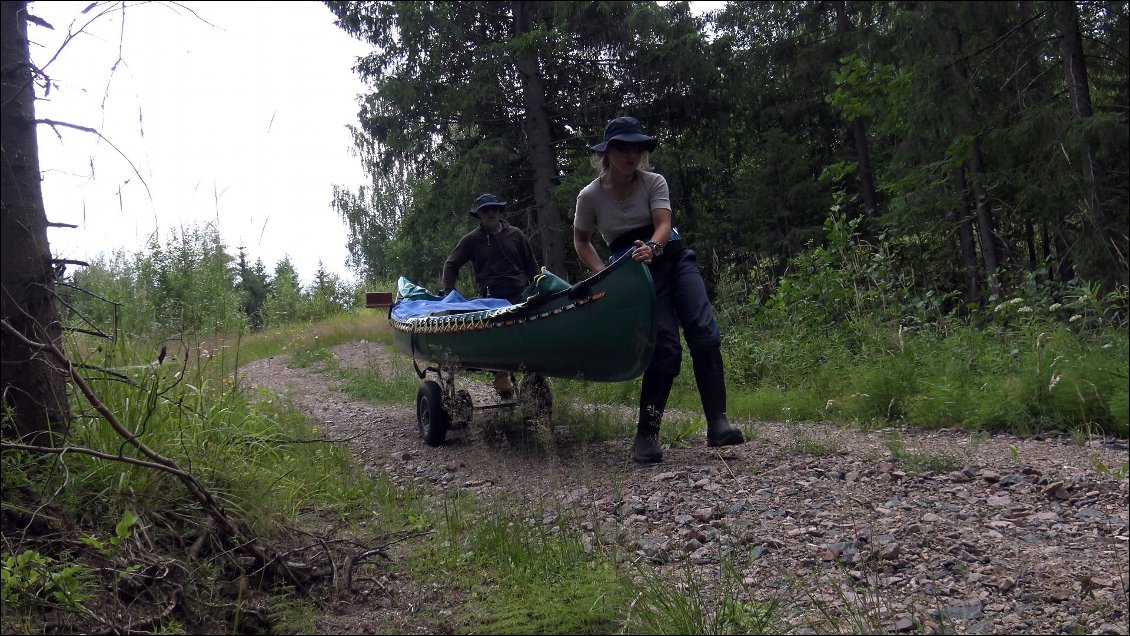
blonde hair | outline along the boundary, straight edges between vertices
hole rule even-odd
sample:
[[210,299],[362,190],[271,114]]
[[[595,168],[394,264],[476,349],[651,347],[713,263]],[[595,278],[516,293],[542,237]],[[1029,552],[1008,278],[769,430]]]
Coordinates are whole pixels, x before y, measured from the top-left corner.
[[[595,152],[590,158],[590,163],[597,173],[597,178],[602,178],[608,173],[609,167],[609,160],[606,152]],[[638,166],[640,170],[650,171],[652,167],[649,160],[650,156],[650,152],[644,151],[641,154],[640,162]]]

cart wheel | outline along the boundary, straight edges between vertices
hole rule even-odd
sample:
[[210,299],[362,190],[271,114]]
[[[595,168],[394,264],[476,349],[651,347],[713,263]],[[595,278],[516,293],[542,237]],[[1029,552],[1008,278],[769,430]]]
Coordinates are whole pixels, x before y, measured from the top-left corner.
[[442,399],[442,389],[438,383],[428,379],[419,387],[417,399],[417,416],[420,435],[429,446],[441,446],[444,440],[449,426],[449,415],[443,410]]
[[531,423],[549,425],[553,406],[553,396],[548,380],[539,374],[527,373],[523,377],[518,386],[518,405],[524,418]]
[[473,416],[473,401],[470,393],[464,389],[460,389],[455,392],[452,405],[449,409],[451,423],[453,427],[465,427],[471,423]]

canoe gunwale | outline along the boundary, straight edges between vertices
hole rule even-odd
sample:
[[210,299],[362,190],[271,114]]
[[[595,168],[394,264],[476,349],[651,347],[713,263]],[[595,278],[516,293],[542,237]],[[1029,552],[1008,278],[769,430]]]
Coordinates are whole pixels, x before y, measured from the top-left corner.
[[389,310],[389,322],[396,346],[412,357],[414,365],[419,361],[455,369],[533,373],[546,376],[604,381],[630,380],[641,375],[649,363],[654,349],[656,325],[654,285],[647,265],[623,257],[596,274],[566,289],[516,305],[443,315],[432,314],[400,319],[393,318],[393,306]]
[[[581,299],[581,304],[597,300],[605,294],[601,293],[585,299],[590,289],[601,282],[625,264],[631,261],[630,252],[596,274],[565,289],[545,296],[534,296],[522,303],[503,308],[456,311],[411,318],[407,320],[398,320],[392,317],[392,312],[402,299],[398,296],[396,301],[389,309],[389,322],[395,330],[411,333],[455,333],[463,331],[475,331],[496,326],[509,326],[510,322],[519,320],[525,322],[542,316],[542,312],[535,312],[538,308],[566,297],[573,300]],[[472,326],[454,326],[471,321]],[[504,325],[494,324],[504,319],[508,319]],[[445,328],[446,324],[452,324],[454,328]],[[572,308],[573,302],[566,306]]]
[[[528,311],[516,312],[502,312],[479,318],[467,313],[453,314],[441,316],[426,316],[414,318],[405,322],[389,319],[393,329],[413,334],[448,334],[518,326],[537,320],[553,317],[605,298],[606,292],[599,292],[588,297],[576,300],[564,306],[547,311],[532,313]],[[470,312],[476,314],[482,312]]]

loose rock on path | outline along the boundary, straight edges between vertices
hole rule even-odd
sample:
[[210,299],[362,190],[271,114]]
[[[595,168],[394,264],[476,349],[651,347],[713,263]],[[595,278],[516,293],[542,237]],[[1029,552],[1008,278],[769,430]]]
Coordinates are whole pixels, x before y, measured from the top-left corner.
[[[1127,634],[1128,599],[1128,479],[1116,473],[1130,458],[1125,440],[1024,439],[1013,436],[905,429],[861,431],[814,423],[738,422],[751,440],[738,447],[707,449],[704,436],[691,448],[667,448],[661,464],[641,466],[629,460],[630,439],[580,444],[555,431],[552,444],[526,444],[470,426],[465,432],[451,432],[444,447],[430,448],[418,437],[414,401],[395,406],[360,403],[335,390],[333,377],[314,368],[291,369],[282,356],[257,361],[239,370],[243,384],[276,392],[318,422],[326,437],[345,440],[371,477],[386,472],[394,483],[437,492],[470,491],[477,500],[529,511],[530,523],[553,524],[560,515],[578,515],[587,545],[616,541],[636,559],[675,581],[685,572],[687,558],[701,578],[707,603],[715,602],[719,565],[735,564],[746,600],[785,602],[779,610],[800,633],[830,630],[824,614],[842,617],[841,630],[861,617],[871,629],[891,632]],[[453,600],[443,591],[400,579],[380,582],[381,593],[344,603],[318,627],[321,633],[450,632]],[[376,343],[361,341],[335,347],[336,364],[412,374],[411,364]],[[488,384],[471,383],[476,405],[494,399]]]

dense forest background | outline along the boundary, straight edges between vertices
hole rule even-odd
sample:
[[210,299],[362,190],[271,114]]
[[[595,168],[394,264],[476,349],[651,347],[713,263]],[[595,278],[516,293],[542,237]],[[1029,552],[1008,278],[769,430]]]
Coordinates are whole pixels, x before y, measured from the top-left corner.
[[[527,233],[547,267],[572,281],[586,276],[570,245],[575,194],[594,176],[590,151],[608,118],[634,114],[660,142],[650,161],[671,185],[676,225],[696,249],[716,302],[760,306],[797,288],[787,279],[833,268],[851,278],[852,296],[864,288],[883,298],[882,306],[975,319],[1017,296],[1066,305],[1072,295],[1101,303],[1109,319],[1124,320],[1128,274],[1128,10],[1126,2],[729,2],[719,12],[698,14],[685,2],[327,2],[343,29],[374,47],[355,69],[368,85],[353,131],[359,158],[373,182],[357,190],[335,189],[332,205],[347,223],[351,267],[361,282],[354,286],[322,270],[303,288],[288,261],[269,271],[241,248],[236,254],[207,227],[180,228],[164,245],[152,244],[139,253],[106,255],[68,281],[97,291],[112,281],[165,327],[229,329],[239,322],[255,329],[292,320],[321,317],[354,305],[364,288],[390,287],[400,275],[433,286],[451,246],[474,225],[465,210],[477,194],[490,190],[510,202],[507,219]],[[833,323],[845,315],[827,284],[806,279],[805,285]],[[860,267],[810,257],[836,240],[842,233]],[[77,294],[70,301],[105,324],[106,305]],[[192,294],[226,301],[202,304]]]
[[717,14],[694,15],[686,2],[327,2],[345,30],[375,47],[356,69],[371,87],[353,134],[373,183],[365,189],[336,192],[334,205],[349,223],[352,266],[371,280],[405,276],[431,284],[453,242],[471,226],[464,210],[477,193],[491,190],[511,202],[508,219],[526,231],[550,268],[573,278],[583,276],[571,248],[571,220],[576,193],[593,177],[588,146],[600,140],[604,122],[622,114],[636,115],[660,142],[652,164],[671,184],[676,223],[702,255],[710,281],[746,282],[763,303],[796,256],[822,243],[830,215],[852,222],[856,239],[887,255],[911,289],[943,298],[946,310],[997,302],[1022,285],[1088,281],[1109,292],[1127,283],[1127,4],[1123,2],[730,2]]

